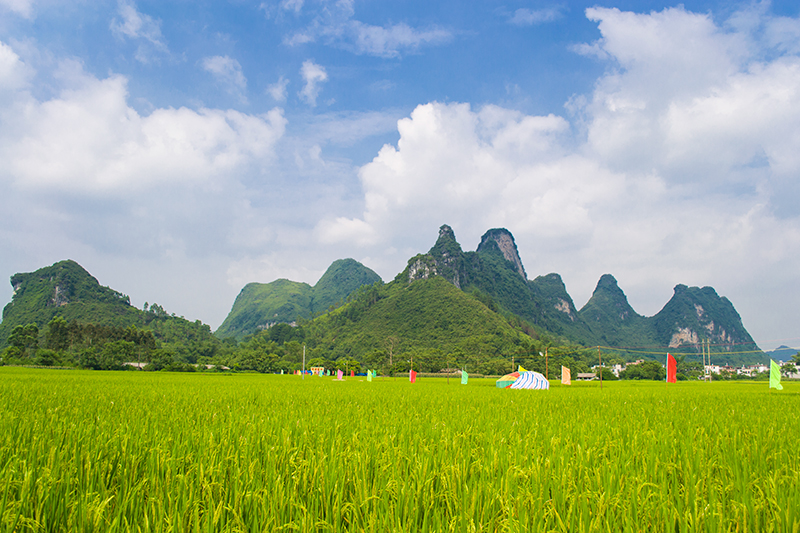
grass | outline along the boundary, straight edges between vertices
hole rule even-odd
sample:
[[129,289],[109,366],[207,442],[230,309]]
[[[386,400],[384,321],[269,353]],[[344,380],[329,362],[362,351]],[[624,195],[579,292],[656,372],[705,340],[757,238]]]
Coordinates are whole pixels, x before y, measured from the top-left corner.
[[0,376],[0,531],[793,531],[800,531],[800,460],[797,453],[799,384],[787,383],[783,392],[770,392],[765,383],[656,383],[582,383],[541,392],[500,390],[489,380],[471,380],[468,386],[433,378],[410,385],[406,379],[349,380],[287,376],[58,371],[2,368]]

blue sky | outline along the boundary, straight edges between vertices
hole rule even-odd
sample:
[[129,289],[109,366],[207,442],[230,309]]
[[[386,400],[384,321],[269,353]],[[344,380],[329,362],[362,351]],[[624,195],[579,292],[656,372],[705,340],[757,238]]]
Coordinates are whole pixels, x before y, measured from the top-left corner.
[[[157,302],[171,312],[219,326],[244,283],[285,278],[315,283],[333,259],[353,256],[388,280],[405,267],[406,259],[431,247],[441,224],[451,224],[464,250],[474,250],[486,229],[506,226],[514,235],[529,277],[559,271],[578,307],[585,303],[602,273],[613,274],[639,314],[653,315],[668,301],[676,284],[712,286],[734,303],[751,333],[764,348],[800,344],[798,324],[800,221],[795,209],[800,191],[800,21],[795,3],[639,2],[592,3],[359,1],[289,0],[264,2],[0,0],[0,229],[0,277],[33,270],[65,258],[74,258],[105,284],[130,295],[135,305]],[[11,301],[11,286],[0,287],[0,301]]]

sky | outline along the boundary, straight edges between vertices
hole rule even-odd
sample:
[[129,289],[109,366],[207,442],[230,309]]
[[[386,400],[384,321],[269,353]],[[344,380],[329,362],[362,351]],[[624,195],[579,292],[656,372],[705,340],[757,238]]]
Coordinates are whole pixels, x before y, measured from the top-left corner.
[[[335,259],[353,257],[390,282],[414,254],[426,252],[435,242],[441,224],[451,225],[464,251],[475,250],[487,229],[505,227],[513,234],[529,278],[559,272],[578,309],[587,302],[602,274],[613,274],[637,313],[652,317],[671,298],[675,285],[710,286],[733,303],[750,333],[763,349],[800,345],[800,43],[800,7],[794,2],[601,2],[302,0],[0,0],[0,279],[73,258],[105,285],[130,296],[133,305],[158,303],[169,312],[218,328],[244,284],[285,278],[314,284]],[[12,300],[11,285],[0,283],[0,305]]]

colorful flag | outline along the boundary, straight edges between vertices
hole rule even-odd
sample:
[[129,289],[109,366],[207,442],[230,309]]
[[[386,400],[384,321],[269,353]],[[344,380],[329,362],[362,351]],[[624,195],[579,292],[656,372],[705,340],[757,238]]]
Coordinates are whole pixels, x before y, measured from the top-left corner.
[[571,371],[569,368],[562,365],[561,368],[561,383],[564,385],[571,385]]
[[343,378],[343,372],[341,369],[337,371],[337,378],[338,380],[342,380]]
[[672,355],[668,353],[667,356],[667,383],[676,383],[677,379],[676,380],[677,363],[675,359]]
[[778,390],[784,390],[780,382],[781,380],[780,368],[774,360],[770,360],[770,373],[769,388],[774,388]]
[[409,379],[411,383],[415,383],[417,374],[417,372],[413,370],[410,370],[409,377]]
[[372,381],[372,374],[370,370],[367,370],[367,381],[370,382]]
[[462,371],[461,378],[461,384],[463,385],[467,385],[468,383],[468,375],[466,371]]
[[518,372],[521,373],[527,372],[528,371],[519,365],[518,368]]

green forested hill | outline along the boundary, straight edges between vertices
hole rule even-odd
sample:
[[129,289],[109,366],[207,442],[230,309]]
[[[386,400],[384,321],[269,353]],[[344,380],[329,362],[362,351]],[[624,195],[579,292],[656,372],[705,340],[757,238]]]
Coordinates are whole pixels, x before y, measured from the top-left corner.
[[313,288],[311,306],[311,313],[315,314],[324,312],[334,305],[342,301],[359,287],[376,283],[382,283],[381,279],[375,272],[353,259],[349,258],[334,261]]
[[380,277],[373,271],[353,259],[335,260],[314,287],[304,283],[281,279],[268,283],[250,283],[245,286],[237,297],[229,314],[215,333],[219,338],[233,338],[239,340],[272,324],[281,323],[292,323],[301,318],[308,318],[315,314],[323,312],[342,300],[361,286],[381,282]]
[[579,312],[580,317],[586,325],[592,337],[600,344],[607,346],[640,346],[645,347],[658,345],[652,326],[652,320],[640,315],[629,305],[626,295],[619,287],[615,278],[609,274],[605,274],[600,279],[592,296]]
[[511,326],[501,315],[491,310],[479,300],[460,290],[443,278],[437,276],[408,283],[400,279],[386,285],[376,285],[360,288],[348,304],[304,324],[306,339],[314,349],[314,354],[333,360],[345,357],[367,362],[377,352],[383,358],[395,357],[406,361],[413,356],[417,362],[431,359],[452,357],[452,365],[461,364],[468,359],[484,366],[486,371],[496,371],[491,364],[508,369],[510,354],[527,353],[536,349],[532,338]]
[[[741,364],[743,358],[735,352],[756,350],[757,346],[743,324],[740,316],[728,299],[719,296],[712,287],[688,287],[684,285],[676,285],[673,296],[660,312],[649,319],[657,344],[674,346],[678,352],[696,354],[698,343],[705,339],[710,341],[716,364]],[[766,362],[766,356],[759,354],[747,358]]]
[[4,348],[14,327],[21,325],[36,324],[42,334],[46,333],[46,326],[55,317],[61,317],[64,321],[123,329],[130,327],[151,330],[156,339],[182,349],[190,346],[193,353],[203,355],[212,355],[218,343],[211,333],[209,326],[197,321],[193,322],[168,314],[156,303],[145,312],[130,305],[129,297],[102,285],[82,267],[72,260],[64,260],[30,273],[18,273],[11,277],[14,294],[11,302],[5,306],[0,331],[0,349]]

